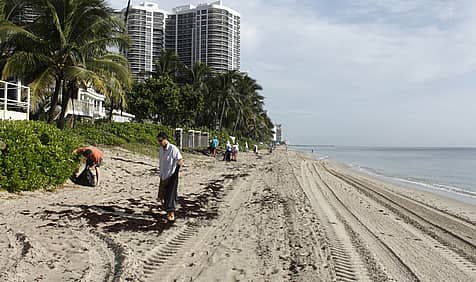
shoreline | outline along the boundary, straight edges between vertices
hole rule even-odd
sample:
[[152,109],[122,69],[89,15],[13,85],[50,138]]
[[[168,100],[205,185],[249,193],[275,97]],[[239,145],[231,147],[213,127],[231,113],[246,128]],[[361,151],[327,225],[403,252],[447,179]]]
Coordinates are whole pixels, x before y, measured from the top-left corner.
[[[388,184],[399,186],[419,192],[426,192],[431,194],[440,196],[466,204],[476,205],[476,192],[462,188],[456,187],[449,184],[426,183],[419,179],[412,180],[410,176],[401,176],[399,177],[390,175],[383,172],[377,172],[383,168],[372,168],[362,167],[361,165],[332,159],[327,156],[321,156],[314,153],[297,150],[295,151],[300,152],[308,155],[316,160],[333,162],[341,165],[347,169],[367,175],[369,177],[375,178],[385,182]],[[432,150],[436,148],[428,148]],[[460,149],[466,149],[465,147]]]
[[476,205],[476,196],[471,194],[471,192],[466,193],[466,189],[464,192],[459,192],[453,191],[446,189],[442,189],[438,188],[433,184],[428,184],[417,182],[413,182],[409,180],[405,179],[398,178],[386,175],[377,173],[357,166],[355,166],[338,161],[326,159],[326,161],[334,163],[343,167],[347,170],[362,174],[368,177],[385,182],[386,184],[391,185],[397,186],[401,188],[406,188],[414,192],[425,192],[433,196],[438,196],[443,197],[449,200],[454,200],[464,204]]
[[376,182],[383,187],[388,188],[397,193],[406,197],[410,197],[419,202],[433,207],[439,210],[445,211],[462,218],[476,225],[476,198],[458,194],[450,191],[442,191],[434,190],[430,188],[422,187],[417,184],[406,183],[398,179],[372,172],[353,165],[327,158],[325,159],[319,158],[319,156],[309,152],[305,152],[296,150],[294,152],[302,154],[307,158],[309,158],[319,162],[329,163],[346,173],[355,174],[367,179],[372,182]]
[[467,202],[461,199],[464,196],[458,195],[454,195],[454,197],[449,196],[450,192],[440,194],[430,189],[424,189],[417,186],[403,183],[397,180],[393,181],[387,176],[372,174],[365,171],[358,170],[346,164],[335,161],[325,160],[333,166],[337,167],[341,170],[346,173],[358,175],[361,177],[388,189],[402,196],[407,197],[434,208],[447,212],[476,224],[476,205]]

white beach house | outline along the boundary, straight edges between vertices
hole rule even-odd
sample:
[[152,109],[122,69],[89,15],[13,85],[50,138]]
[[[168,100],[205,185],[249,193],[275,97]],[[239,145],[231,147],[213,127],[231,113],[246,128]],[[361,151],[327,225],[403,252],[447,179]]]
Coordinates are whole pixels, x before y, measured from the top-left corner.
[[[97,92],[92,88],[80,88],[78,92],[77,99],[73,99],[68,103],[68,107],[66,112],[66,116],[70,115],[74,115],[80,117],[84,117],[94,119],[98,119],[105,118],[108,114],[104,106],[105,99],[105,95]],[[126,112],[115,110],[113,110],[112,116],[112,120],[116,122],[132,122],[135,116]]]
[[97,92],[92,88],[80,88],[78,91],[77,99],[71,99],[67,107],[66,116],[71,115],[95,119],[104,118],[106,117],[106,113],[104,105],[105,95]]
[[0,120],[29,120],[30,102],[30,88],[21,84],[21,82],[14,83],[0,80]]
[[[30,104],[30,87],[22,85],[21,82],[14,83],[0,80],[0,120],[29,120]],[[97,92],[92,88],[80,88],[75,98],[70,100],[67,106],[66,116],[73,115],[77,117],[81,117],[93,119],[98,119],[105,118],[107,114],[104,106],[105,100],[105,95]],[[131,122],[135,117],[135,116],[126,112],[122,112],[115,110],[113,112],[113,121],[120,122]]]

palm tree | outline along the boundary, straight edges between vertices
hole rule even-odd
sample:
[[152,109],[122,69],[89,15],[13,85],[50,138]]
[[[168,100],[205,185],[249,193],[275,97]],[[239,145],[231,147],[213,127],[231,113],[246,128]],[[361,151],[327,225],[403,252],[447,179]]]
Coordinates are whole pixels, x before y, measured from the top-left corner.
[[241,75],[236,82],[236,88],[237,92],[240,97],[240,106],[236,108],[236,119],[232,130],[234,136],[237,129],[242,133],[246,127],[246,121],[251,117],[257,113],[262,109],[264,97],[258,94],[258,91],[262,90],[261,86],[257,84],[256,80],[251,78],[247,75]]
[[120,80],[115,77],[111,77],[110,79],[106,81],[101,92],[105,94],[109,104],[109,121],[112,121],[113,114],[113,110],[116,109],[124,110],[127,106],[127,101],[126,96],[127,90],[131,87],[130,83],[127,85],[123,85]]
[[166,49],[162,49],[159,59],[155,62],[156,70],[153,76],[157,78],[163,76],[167,76],[171,78],[176,81],[178,75],[184,68],[184,66],[176,54],[173,50]]
[[85,84],[100,87],[109,79],[113,77],[127,84],[130,76],[127,62],[122,56],[108,52],[109,47],[117,47],[124,48],[128,43],[127,37],[122,33],[123,29],[122,22],[113,17],[112,9],[108,7],[105,0],[14,0],[20,3],[17,7],[28,6],[38,15],[32,24],[13,25],[12,18],[6,18],[0,29],[0,36],[5,36],[7,44],[11,49],[2,72],[2,77],[33,77],[31,85],[33,95],[37,96],[53,88],[48,115],[48,121],[52,122],[54,118],[54,113],[61,97],[61,112],[58,126],[63,128],[66,105],[80,84]]
[[218,75],[213,79],[212,86],[212,91],[211,95],[215,97],[216,100],[214,117],[215,115],[215,123],[220,131],[223,127],[223,120],[228,114],[228,110],[232,109],[233,105],[239,105],[238,97],[236,95],[235,82],[238,78],[240,74],[236,71],[232,70]]
[[206,64],[202,62],[196,62],[189,71],[188,77],[188,81],[187,82],[192,85],[195,89],[202,89],[206,87],[206,83],[209,78],[211,74],[211,72],[210,67]]

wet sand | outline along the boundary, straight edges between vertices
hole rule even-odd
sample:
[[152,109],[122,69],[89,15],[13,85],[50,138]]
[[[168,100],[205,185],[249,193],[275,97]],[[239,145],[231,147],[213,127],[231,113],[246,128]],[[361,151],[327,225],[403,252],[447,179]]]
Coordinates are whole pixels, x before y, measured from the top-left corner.
[[476,281],[476,207],[429,193],[396,186],[350,170],[338,164],[315,160],[301,153],[279,149],[270,154],[261,151],[259,155],[240,153],[238,162],[227,163],[202,155],[185,155],[186,165],[181,171],[179,183],[179,208],[175,224],[169,223],[156,200],[158,183],[157,160],[116,148],[107,150],[103,166],[101,186],[96,188],[79,187],[70,183],[55,192],[27,192],[19,195],[0,192],[0,281],[377,281]]

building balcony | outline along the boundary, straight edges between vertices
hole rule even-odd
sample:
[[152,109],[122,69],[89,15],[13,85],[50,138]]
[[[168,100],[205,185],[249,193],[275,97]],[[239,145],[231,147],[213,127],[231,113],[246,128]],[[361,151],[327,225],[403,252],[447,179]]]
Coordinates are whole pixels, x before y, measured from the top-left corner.
[[5,120],[29,120],[30,102],[30,87],[22,86],[20,82],[16,83],[11,83],[4,81],[0,81],[0,119]]
[[86,89],[81,88],[78,92],[78,99],[72,99],[68,104],[67,108],[66,115],[72,115],[91,118],[95,119],[107,117],[104,106],[105,96],[101,94],[90,88]]

